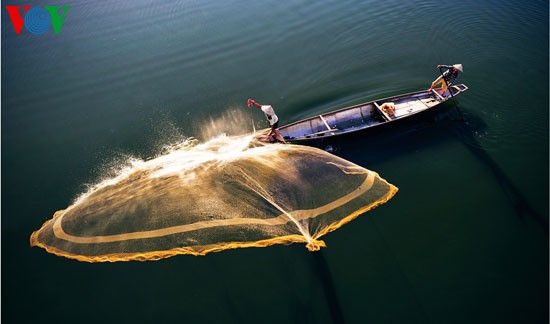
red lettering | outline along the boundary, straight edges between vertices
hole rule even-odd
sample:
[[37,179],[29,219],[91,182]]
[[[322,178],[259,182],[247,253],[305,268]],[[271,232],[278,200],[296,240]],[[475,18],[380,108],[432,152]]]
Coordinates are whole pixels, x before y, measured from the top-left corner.
[[[21,6],[5,6],[8,12],[15,30],[16,34],[20,34],[21,30],[22,30],[23,24],[24,21],[19,12],[19,7]],[[27,12],[31,7],[29,6],[23,6],[24,10],[24,14],[28,13]]]

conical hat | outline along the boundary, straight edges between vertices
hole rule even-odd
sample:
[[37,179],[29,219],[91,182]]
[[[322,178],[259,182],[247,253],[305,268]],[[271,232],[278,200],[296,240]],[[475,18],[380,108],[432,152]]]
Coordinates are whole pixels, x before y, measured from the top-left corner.
[[463,72],[463,68],[462,64],[454,64],[453,67],[457,69],[461,72]]

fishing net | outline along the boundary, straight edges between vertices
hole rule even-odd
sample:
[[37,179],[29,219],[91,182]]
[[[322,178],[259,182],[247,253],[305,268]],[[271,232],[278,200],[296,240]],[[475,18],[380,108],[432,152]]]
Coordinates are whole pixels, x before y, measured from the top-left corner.
[[365,212],[388,201],[398,190],[373,172],[318,149],[303,146],[274,144],[259,145],[251,136],[235,137],[221,137],[199,145],[177,147],[157,158],[147,161],[134,161],[117,175],[98,184],[80,197],[67,209],[59,211],[31,236],[31,245],[41,247],[54,254],[87,262],[142,260],[155,260],[181,254],[204,255],[210,252],[247,247],[262,247],[276,244],[305,243],[310,252],[326,246],[320,237],[338,228]]

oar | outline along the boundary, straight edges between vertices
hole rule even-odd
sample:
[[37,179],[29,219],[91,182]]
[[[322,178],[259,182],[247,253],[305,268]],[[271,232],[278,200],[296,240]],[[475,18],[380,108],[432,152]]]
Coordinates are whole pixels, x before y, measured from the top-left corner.
[[443,67],[439,67],[439,70],[442,78],[453,100],[453,102],[460,116],[461,120],[461,121],[465,121],[457,102],[456,101],[452,92],[452,90],[450,86],[444,76],[442,71]]

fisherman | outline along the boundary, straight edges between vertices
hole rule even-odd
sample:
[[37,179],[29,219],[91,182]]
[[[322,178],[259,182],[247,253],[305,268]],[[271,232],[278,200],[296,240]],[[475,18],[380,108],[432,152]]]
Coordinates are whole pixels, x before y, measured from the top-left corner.
[[253,105],[261,109],[264,113],[269,122],[270,126],[270,130],[267,137],[271,141],[278,141],[282,143],[286,144],[284,139],[278,130],[278,118],[274,111],[273,107],[270,105],[262,105],[256,102],[252,99],[248,99],[247,102],[248,107]]
[[448,69],[439,76],[439,77],[432,82],[431,86],[427,92],[431,92],[438,84],[441,84],[440,93],[441,95],[445,96],[447,91],[450,86],[454,84],[455,81],[458,76],[459,72],[463,72],[463,68],[462,64],[456,64],[452,65],[436,65],[439,69],[443,68]]
[[386,102],[380,106],[380,110],[381,110],[386,113],[390,117],[395,115],[395,104],[392,102]]

